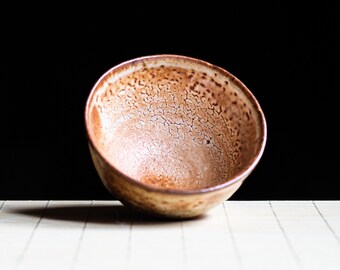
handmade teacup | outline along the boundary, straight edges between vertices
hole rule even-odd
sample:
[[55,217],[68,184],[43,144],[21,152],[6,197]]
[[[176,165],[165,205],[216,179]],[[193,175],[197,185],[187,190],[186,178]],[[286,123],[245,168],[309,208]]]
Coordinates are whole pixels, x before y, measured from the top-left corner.
[[231,197],[257,165],[264,151],[267,131],[265,118],[259,104],[252,93],[241,81],[224,69],[199,59],[178,55],[152,55],[123,62],[107,71],[95,84],[88,98],[85,111],[86,131],[94,164],[105,187],[126,206],[153,215],[172,218],[190,218],[198,216]]

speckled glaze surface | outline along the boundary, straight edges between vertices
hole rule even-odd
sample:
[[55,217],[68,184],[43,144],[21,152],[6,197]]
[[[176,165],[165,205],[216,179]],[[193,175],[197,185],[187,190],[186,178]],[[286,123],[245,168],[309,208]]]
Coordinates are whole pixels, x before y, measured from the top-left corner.
[[106,188],[127,206],[152,215],[171,218],[190,218],[198,216],[225,200],[230,198],[257,165],[263,153],[266,142],[266,124],[264,115],[256,99],[247,87],[233,75],[221,68],[201,60],[179,55],[152,55],[129,60],[107,71],[95,84],[88,98],[85,111],[85,121],[91,155],[97,171]]

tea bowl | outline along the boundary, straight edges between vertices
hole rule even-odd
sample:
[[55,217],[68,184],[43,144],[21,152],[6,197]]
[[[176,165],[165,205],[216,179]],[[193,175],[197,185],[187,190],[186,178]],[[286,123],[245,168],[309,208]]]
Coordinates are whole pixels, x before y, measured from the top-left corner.
[[235,76],[223,68],[200,59],[182,55],[159,54],[140,57],[123,62],[111,68],[98,79],[91,90],[85,106],[85,124],[90,153],[95,167],[102,182],[109,192],[126,206],[151,216],[175,219],[194,218],[200,216],[232,196],[258,164],[264,152],[267,136],[266,120],[258,101],[249,89]]

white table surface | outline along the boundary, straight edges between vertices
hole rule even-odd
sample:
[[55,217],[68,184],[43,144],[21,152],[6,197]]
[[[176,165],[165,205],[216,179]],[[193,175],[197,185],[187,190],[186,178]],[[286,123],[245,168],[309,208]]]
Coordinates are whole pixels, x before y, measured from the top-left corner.
[[97,269],[174,269],[239,269],[243,270],[250,269],[316,269],[321,270],[340,269],[340,201],[235,201],[229,200],[211,210],[204,216],[195,220],[169,222],[152,220],[132,213],[117,201],[0,201],[0,269]]

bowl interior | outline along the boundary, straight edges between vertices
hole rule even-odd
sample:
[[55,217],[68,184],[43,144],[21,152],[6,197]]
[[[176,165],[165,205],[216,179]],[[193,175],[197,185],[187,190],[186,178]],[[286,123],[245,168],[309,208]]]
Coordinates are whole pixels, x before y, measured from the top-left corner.
[[86,124],[89,137],[94,146],[102,156],[117,170],[133,179],[158,188],[182,190],[194,190],[212,187],[228,181],[248,168],[259,154],[263,141],[263,120],[257,101],[245,86],[236,78],[226,71],[200,60],[176,56],[155,56],[141,58],[126,62],[111,69],[100,78],[92,90],[86,109]]

